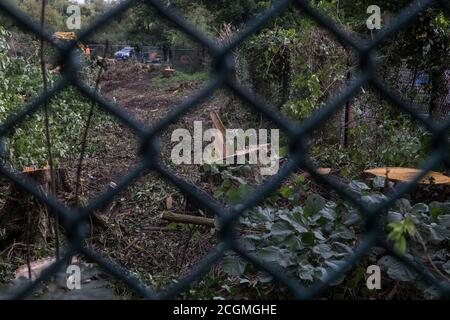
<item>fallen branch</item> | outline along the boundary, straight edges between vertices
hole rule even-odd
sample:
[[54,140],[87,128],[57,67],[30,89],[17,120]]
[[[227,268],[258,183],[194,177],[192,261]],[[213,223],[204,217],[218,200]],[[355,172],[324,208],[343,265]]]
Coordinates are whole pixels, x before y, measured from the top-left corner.
[[[164,220],[179,223],[207,226],[210,227],[215,227],[214,223],[214,219],[202,217],[183,214],[178,214],[170,212],[163,212],[160,217]],[[258,233],[265,232],[264,228],[248,229],[250,228],[239,228],[238,231],[245,233],[253,233],[257,232]],[[158,230],[161,231],[177,231],[171,228],[170,230]]]
[[180,223],[184,223],[198,225],[206,226],[210,227],[214,227],[214,219],[195,216],[182,214],[178,214],[170,212],[163,212],[161,216],[162,219],[165,220]]
[[424,254],[427,259],[429,263],[436,272],[438,274],[444,279],[449,282],[450,282],[450,278],[443,274],[435,264],[431,258],[428,252],[428,248],[422,236],[419,232],[420,231],[416,230],[416,237],[422,246],[424,251]]
[[183,231],[180,229],[176,229],[168,227],[145,227],[141,229],[145,232],[178,232]]

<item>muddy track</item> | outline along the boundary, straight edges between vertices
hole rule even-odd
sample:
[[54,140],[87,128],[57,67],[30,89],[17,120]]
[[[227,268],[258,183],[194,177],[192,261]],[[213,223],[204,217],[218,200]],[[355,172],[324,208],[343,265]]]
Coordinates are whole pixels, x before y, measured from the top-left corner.
[[[156,231],[157,227],[167,227],[167,223],[161,220],[159,216],[165,207],[167,197],[172,197],[179,211],[182,207],[182,198],[178,191],[154,173],[150,173],[139,179],[102,211],[97,213],[105,223],[94,231],[93,242],[95,248],[150,283],[160,287],[190,270],[198,261],[212,249],[214,239],[207,228],[200,228],[169,231]],[[195,83],[161,89],[153,85],[156,72],[148,70],[145,66],[124,65],[114,66],[107,71],[101,84],[101,93],[107,99],[115,102],[140,121],[149,126],[165,116],[173,108],[189,96],[199,85]],[[138,159],[138,144],[130,129],[111,118],[90,133],[90,141],[97,149],[94,154],[86,159],[82,178],[83,186],[83,194],[86,200],[94,198],[122,176]],[[163,134],[163,140],[167,143],[170,135]],[[189,117],[199,117],[194,114]]]

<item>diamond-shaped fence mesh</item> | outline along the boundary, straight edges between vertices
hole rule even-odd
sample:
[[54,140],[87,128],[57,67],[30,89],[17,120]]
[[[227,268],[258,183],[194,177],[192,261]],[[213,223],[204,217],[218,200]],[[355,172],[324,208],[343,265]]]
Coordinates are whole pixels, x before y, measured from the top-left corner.
[[[56,95],[70,85],[76,87],[80,92],[132,130],[140,139],[142,160],[119,181],[116,188],[109,190],[82,208],[68,208],[53,196],[45,193],[33,182],[24,178],[4,165],[0,165],[0,173],[5,177],[49,207],[52,213],[58,216],[61,224],[65,226],[69,244],[61,258],[39,275],[36,280],[17,291],[12,298],[24,298],[30,295],[39,284],[54,275],[72,255],[79,253],[94,261],[115,278],[125,283],[143,298],[158,299],[173,298],[182,292],[193,282],[202,278],[214,264],[220,261],[226,252],[233,251],[262,271],[269,273],[276,280],[287,288],[295,298],[304,299],[314,298],[354,265],[375,246],[383,247],[393,256],[419,275],[423,280],[436,288],[442,297],[450,297],[450,284],[435,277],[424,265],[399,253],[388,244],[380,227],[380,213],[389,207],[404,194],[413,190],[417,182],[425,176],[427,172],[443,162],[447,163],[448,141],[447,135],[450,128],[450,122],[435,124],[418,112],[406,101],[391,91],[376,75],[376,51],[378,46],[399,31],[434,3],[439,3],[445,13],[449,12],[449,1],[418,0],[413,2],[399,13],[396,18],[369,41],[362,40],[343,32],[329,19],[316,11],[305,0],[275,0],[272,7],[249,22],[246,27],[229,43],[222,45],[200,32],[171,7],[158,0],[146,0],[145,3],[201,45],[206,47],[213,59],[213,70],[210,82],[181,105],[173,107],[173,111],[152,127],[146,127],[116,105],[107,101],[77,77],[81,66],[77,63],[75,43],[65,46],[54,43],[50,35],[32,22],[28,17],[6,1],[0,1],[0,10],[16,21],[17,25],[56,47],[63,63],[67,66],[60,80],[17,113],[9,117],[0,127],[0,135],[4,137],[30,114],[35,112]],[[144,285],[127,271],[109,261],[86,246],[84,240],[86,236],[85,222],[94,211],[105,206],[119,193],[128,187],[134,180],[151,171],[156,171],[165,179],[213,212],[220,223],[220,243],[189,274],[170,286],[161,294]],[[180,178],[158,161],[158,134],[169,125],[194,108],[216,90],[225,86],[286,132],[291,142],[291,158],[279,172],[242,203],[229,209],[224,208],[194,186]],[[363,239],[351,257],[323,281],[308,287],[303,287],[286,273],[267,265],[248,253],[240,244],[236,234],[234,224],[241,215],[276,189],[283,180],[298,167],[308,171],[316,181],[331,189],[358,208],[366,218],[366,231]],[[361,87],[370,84],[395,106],[425,127],[433,136],[434,148],[422,169],[422,173],[411,182],[400,187],[381,204],[369,205],[342,188],[330,179],[317,173],[306,155],[306,137],[343,106],[345,102],[357,94]],[[361,71],[339,95],[329,101],[314,115],[300,124],[295,124],[283,117],[265,102],[234,82],[233,50],[258,31],[269,21],[284,11],[291,4],[296,5],[302,14],[306,15],[344,44],[351,47],[358,53]],[[79,42],[85,40],[103,25],[136,4],[139,0],[123,0],[113,9],[101,16],[87,28],[78,33]]]

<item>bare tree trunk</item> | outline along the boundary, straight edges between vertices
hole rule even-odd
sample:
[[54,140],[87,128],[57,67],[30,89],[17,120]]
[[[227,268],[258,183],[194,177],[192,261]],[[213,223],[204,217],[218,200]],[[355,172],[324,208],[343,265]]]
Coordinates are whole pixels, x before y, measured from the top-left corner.
[[[56,236],[55,223],[55,218],[49,212],[48,208],[43,204],[35,199],[34,197],[15,185],[11,185],[9,195],[4,205],[0,210],[0,228],[2,231],[0,234],[0,247],[6,246],[13,241],[26,241],[30,243],[35,243],[41,241],[45,241]],[[38,170],[32,170],[21,173],[28,178],[35,181],[39,186],[40,190],[45,193],[49,193],[52,188],[51,176],[55,176],[55,185],[57,193],[70,192],[71,190],[66,169],[54,169],[52,175],[49,169],[40,169]]]
[[[352,120],[352,109],[351,100],[347,100],[345,107],[343,135],[343,143],[344,147],[348,147],[349,143],[349,135],[348,133],[349,129],[349,125]],[[347,62],[346,80],[347,86],[350,82],[351,78],[351,59],[348,55]]]

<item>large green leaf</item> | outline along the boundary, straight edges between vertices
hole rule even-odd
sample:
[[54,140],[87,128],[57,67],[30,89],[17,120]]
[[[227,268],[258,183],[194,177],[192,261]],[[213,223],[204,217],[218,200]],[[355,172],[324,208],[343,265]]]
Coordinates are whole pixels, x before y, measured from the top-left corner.
[[294,236],[291,236],[284,241],[284,243],[287,249],[292,251],[294,252],[299,251],[305,248],[305,247],[301,240],[298,236],[292,235]]
[[287,250],[283,250],[275,246],[271,246],[260,249],[257,253],[258,256],[262,261],[275,264],[280,266],[284,268],[285,267],[286,267],[291,263],[290,254]]
[[378,265],[385,270],[390,278],[394,280],[405,282],[413,282],[417,278],[416,274],[404,265],[404,264],[393,257],[389,256],[385,256],[378,260]]
[[253,210],[249,213],[249,217],[250,219],[255,221],[256,222],[263,222],[272,221],[272,210],[269,208],[263,208],[259,207],[255,210]]
[[344,253],[345,255],[352,254],[353,254],[353,249],[348,245],[340,242],[336,242],[336,241],[332,243],[332,246],[340,253]]
[[259,258],[266,262],[275,262],[279,259],[280,253],[280,248],[279,248],[275,246],[270,246],[268,247],[263,248],[259,250],[258,250],[257,254]]
[[446,240],[450,239],[450,230],[443,226],[435,223],[431,223],[428,228],[429,234],[429,241],[433,243],[438,244]]
[[387,222],[389,223],[397,221],[400,221],[404,219],[403,215],[401,213],[393,211],[389,211],[387,217]]
[[231,203],[241,203],[251,195],[254,191],[252,187],[247,184],[240,184],[238,188],[233,187],[228,190],[226,194],[226,199]]
[[314,245],[315,241],[315,236],[313,232],[306,232],[308,233],[303,233],[301,236],[302,242],[303,242],[307,245],[311,246]]
[[323,235],[323,233],[319,230],[314,230],[313,233],[315,238],[320,241],[325,241],[326,239]]
[[356,181],[352,181],[349,185],[350,189],[358,193],[362,193],[362,192],[370,190],[370,189],[365,183]]
[[304,212],[306,216],[311,216],[319,213],[319,211],[325,207],[326,203],[326,199],[321,196],[316,194],[311,194],[307,199],[305,203],[305,205]]
[[301,219],[300,214],[296,213],[290,213],[292,214],[286,213],[288,214],[281,214],[279,217],[280,219],[285,221],[286,222],[296,231],[301,234],[302,233],[308,232],[307,227],[306,229],[303,225],[303,221],[301,221]]
[[319,244],[315,246],[312,249],[313,252],[325,259],[328,259],[334,256],[335,254],[334,250],[333,252],[330,246],[326,244]]
[[314,279],[315,268],[310,264],[301,264],[297,269],[297,274],[300,279],[308,281],[313,281]]
[[429,208],[426,204],[422,203],[416,203],[411,209],[411,213],[414,214],[418,215],[419,214],[427,213],[429,212]]
[[239,257],[235,255],[228,255],[222,260],[221,265],[224,272],[231,276],[239,276],[243,274],[246,268],[247,264],[247,262]]
[[326,206],[319,211],[319,215],[324,218],[330,221],[334,221],[336,218],[336,207],[329,204],[326,205]]
[[350,210],[343,220],[343,224],[347,226],[352,226],[362,221],[361,217],[359,213],[356,209],[352,209],[354,210]]
[[349,240],[356,239],[356,235],[355,235],[354,231],[344,226],[340,226],[330,234],[330,238],[333,239],[342,239]]
[[270,235],[285,238],[293,234],[293,231],[291,227],[288,222],[284,221],[276,221],[271,227]]

